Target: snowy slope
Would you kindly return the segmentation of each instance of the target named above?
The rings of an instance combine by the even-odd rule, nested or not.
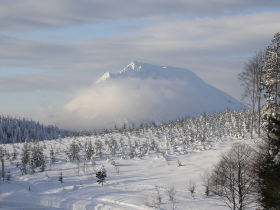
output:
[[[250,117],[249,113],[228,112],[223,114],[216,114],[210,117],[190,118],[183,123],[164,125],[155,128],[151,127],[144,130],[124,131],[99,134],[94,136],[60,139],[42,142],[38,142],[39,146],[44,148],[44,152],[47,157],[47,167],[43,173],[37,167],[34,174],[22,174],[16,164],[21,161],[23,143],[0,145],[5,153],[4,157],[6,172],[10,170],[12,175],[10,183],[0,184],[0,209],[22,209],[21,206],[25,209],[51,209],[55,208],[85,210],[83,209],[104,210],[114,209],[123,210],[133,210],[158,209],[151,205],[158,187],[163,196],[163,203],[160,209],[172,209],[166,192],[173,184],[176,190],[176,210],[213,209],[221,210],[227,208],[217,201],[213,195],[205,196],[200,176],[203,172],[219,160],[221,152],[228,150],[233,143],[252,143],[249,132],[247,132],[246,125]],[[103,146],[101,156],[92,155],[91,160],[84,160],[85,142],[91,142],[94,146],[96,141],[101,141]],[[66,153],[74,140],[80,146],[79,161],[66,162]],[[95,173],[100,165],[104,165],[107,172],[106,184],[102,186],[96,183]],[[151,146],[153,139],[158,147],[158,151],[150,147],[142,156],[143,150],[138,149],[141,144],[143,149],[146,142]],[[192,180],[198,185],[193,196],[188,190],[188,184]],[[130,158],[130,144],[135,145],[136,157]],[[53,148],[56,161],[50,165],[50,152]],[[114,141],[118,143],[117,149],[114,153],[109,143]],[[189,134],[194,133],[199,129],[201,136],[193,137]],[[63,173],[63,183],[58,182],[58,178],[61,172]],[[206,140],[201,138],[203,131],[207,131]],[[17,153],[17,159],[11,159],[13,152]],[[195,122],[200,122],[201,128],[195,126]],[[183,164],[177,168],[177,159]],[[118,164],[119,170],[113,165],[113,161]],[[184,150],[183,143],[186,139],[186,146]],[[147,200],[150,205],[146,206]],[[32,190],[29,192],[29,185]],[[28,144],[32,146],[33,142]]]
[[[161,209],[171,209],[166,192],[173,184],[177,191],[176,196],[178,210],[195,210],[193,209],[208,210],[212,209],[218,210],[227,209],[225,206],[213,205],[218,202],[211,196],[205,196],[200,177],[203,172],[217,162],[221,153],[229,149],[231,144],[239,142],[239,143],[250,142],[250,140],[242,140],[235,138],[226,138],[217,141],[213,139],[211,141],[211,148],[204,149],[203,146],[196,143],[188,149],[188,153],[181,155],[171,153],[167,155],[166,159],[161,157],[151,151],[149,155],[145,156],[140,159],[125,159],[114,156],[114,160],[119,164],[120,169],[119,176],[116,172],[110,161],[106,160],[106,154],[101,158],[95,158],[96,167],[86,161],[85,163],[89,170],[84,173],[82,168],[84,164],[84,160],[80,162],[80,175],[77,176],[78,164],[74,162],[66,163],[64,152],[69,146],[72,139],[63,139],[61,147],[57,141],[49,141],[45,143],[49,150],[51,146],[60,151],[56,156],[56,161],[51,167],[47,166],[46,172],[40,172],[37,168],[35,174],[31,175],[21,175],[14,161],[11,163],[5,160],[6,168],[11,170],[12,176],[10,184],[5,183],[0,185],[0,210],[5,209],[22,209],[21,207],[25,207],[24,209],[53,209],[53,208],[82,210],[89,209],[110,210],[108,209],[131,210],[158,209],[145,205],[146,200],[151,203],[156,192],[156,186],[160,189],[164,197]],[[94,172],[102,163],[107,171],[107,181],[103,187],[97,184]],[[187,188],[188,184],[192,179],[197,185],[196,193],[192,196]],[[77,138],[82,144],[87,141],[95,141],[93,136],[88,138]],[[63,171],[64,182],[60,183],[58,179],[60,171]],[[182,166],[176,167],[178,157],[182,163]],[[6,148],[12,150],[11,145],[7,145]],[[145,139],[144,135],[141,141]],[[28,191],[30,185],[31,191]],[[119,138],[117,134],[115,138]]]
[[[195,85],[196,83],[200,84],[204,82],[191,71],[186,69],[171,67],[173,66],[157,66],[137,61],[133,61],[125,68],[119,72],[115,74],[114,73],[106,72],[97,82],[105,81],[109,79],[118,78],[132,78],[149,79],[147,78],[166,80],[183,80],[189,82],[193,82],[191,83]]]

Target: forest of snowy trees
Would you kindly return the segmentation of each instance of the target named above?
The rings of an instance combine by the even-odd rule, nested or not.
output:
[[[230,141],[237,139],[244,141],[248,138],[248,133],[250,130],[252,112],[249,109],[245,110],[231,110],[227,110],[213,113],[208,115],[204,114],[197,117],[186,116],[186,117],[158,125],[152,121],[149,125],[145,124],[138,126],[129,125],[117,126],[113,129],[104,129],[93,133],[93,135],[61,138],[55,140],[47,141],[28,140],[23,143],[16,143],[0,145],[0,155],[12,168],[12,174],[19,173],[20,176],[41,176],[40,174],[48,173],[59,165],[59,171],[56,172],[58,182],[62,183],[65,177],[60,169],[66,166],[74,166],[73,170],[76,176],[81,176],[82,174],[91,180],[96,175],[102,185],[105,180],[105,176],[101,177],[95,169],[95,165],[103,161],[109,162],[115,173],[119,175],[120,168],[124,164],[119,164],[119,161],[132,160],[139,160],[149,158],[155,158],[165,162],[169,165],[170,157],[174,155],[177,159],[173,166],[182,167],[181,158],[198,151],[204,151],[213,149],[215,145],[227,139]],[[257,127],[253,127],[253,133],[257,135]],[[9,176],[6,173],[5,179]],[[255,121],[253,125],[258,125]]]
[[[23,143],[17,142],[13,144],[13,151],[9,151],[5,150],[5,145],[0,146],[0,157],[4,157],[12,161],[20,160],[20,169],[22,173],[34,173],[36,168],[40,167],[40,171],[44,171],[46,161],[53,163],[55,162],[55,155],[64,151],[66,162],[81,161],[91,161],[97,158],[105,155],[109,158],[114,158],[119,157],[124,159],[128,159],[140,158],[152,152],[164,157],[168,154],[179,154],[177,155],[187,154],[189,150],[195,148],[208,149],[212,147],[212,142],[219,141],[226,137],[230,137],[244,139],[244,134],[250,130],[251,110],[227,110],[218,112],[208,115],[205,114],[198,117],[187,117],[159,125],[152,122],[150,125],[141,125],[137,128],[128,126],[123,126],[119,128],[116,126],[114,130],[103,130],[95,133],[91,136],[87,137],[61,138],[56,140],[57,144],[47,149],[45,141],[27,140]],[[257,126],[253,131],[257,134]],[[45,149],[49,152],[46,155]],[[83,139],[82,142],[79,138]]]
[[[57,139],[60,135],[61,137],[77,135],[79,133],[64,129],[60,129],[56,126],[51,125],[45,126],[44,125],[27,118],[20,118],[14,117],[7,115],[0,115],[0,142],[1,144],[21,142],[25,142],[25,140],[32,140],[30,139],[39,140],[44,140]]]

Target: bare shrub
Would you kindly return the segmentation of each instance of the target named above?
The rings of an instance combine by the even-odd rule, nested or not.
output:
[[[209,196],[210,194],[210,182],[211,174],[209,170],[207,170],[203,173],[205,174],[200,175],[202,182],[202,186],[204,187],[205,191],[204,191],[206,196]]]
[[[187,188],[190,193],[191,193],[192,197],[194,197],[194,194],[197,186],[195,182],[191,180],[190,180],[188,185]]]
[[[152,204],[153,206],[159,208],[159,210],[163,202],[164,193],[163,195],[162,191],[158,188],[160,187],[155,187],[156,191],[152,196],[153,199]]]
[[[182,165],[180,160],[178,158],[177,160],[177,167],[180,167]]]
[[[172,210],[177,209],[175,208],[179,205],[178,204],[176,196],[176,192],[177,192],[173,184],[172,186],[168,187],[170,188],[166,190],[166,193],[170,202],[170,206]]]
[[[120,175],[120,170],[119,163],[116,162],[114,166],[114,169],[117,175]]]
[[[81,169],[80,164],[80,163],[77,159],[76,164],[77,164],[76,169],[73,169],[75,175],[80,176],[80,171]]]

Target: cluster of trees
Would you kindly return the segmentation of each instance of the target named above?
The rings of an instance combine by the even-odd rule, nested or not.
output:
[[[2,115],[0,115],[0,144],[12,143],[21,142],[25,142],[25,140],[43,140],[58,139],[60,135],[62,137],[68,136],[79,135],[81,134],[79,133],[68,130],[62,129],[60,129],[56,126],[48,125],[49,126],[44,126],[44,125],[27,118],[20,118]]]
[[[263,51],[256,52],[249,61],[245,63],[244,70],[238,74],[238,79],[241,83],[244,88],[244,92],[242,95],[242,101],[248,99],[247,105],[250,106],[252,112],[251,117],[251,127],[253,127],[255,122],[257,123],[258,131],[258,136],[260,137],[261,126],[268,132],[268,127],[269,117],[270,117],[277,113],[277,108],[280,102],[279,98],[280,84],[280,74],[279,70],[280,66],[280,34],[279,32],[275,34],[271,44]],[[262,102],[265,100],[264,106]],[[257,118],[256,120],[253,118]]]
[[[253,127],[257,124],[259,137],[261,134],[261,128],[263,131],[262,141],[255,145],[251,146],[241,144],[233,145],[230,151],[222,155],[220,161],[209,171],[202,176],[206,194],[212,193],[229,208],[241,210],[248,208],[252,208],[252,203],[257,203],[264,209],[268,209],[275,210],[280,209],[280,112],[280,50],[280,33],[276,33],[271,44],[262,52],[256,53],[245,65],[244,71],[238,75],[238,79],[241,81],[244,88],[243,98],[249,98],[251,109],[251,117],[250,121],[251,137],[253,137]],[[266,100],[263,106],[261,104],[262,98]]]
[[[44,147],[39,145],[39,143],[37,142],[32,143],[32,142],[29,143],[26,141],[23,146],[22,148],[21,155],[21,161],[20,170],[22,174],[27,174],[27,173],[31,174],[35,173],[35,169],[39,167],[40,167],[40,171],[42,172],[45,170],[46,166],[46,158],[44,154]],[[27,166],[29,163],[29,168],[27,168]]]
[[[206,149],[211,147],[211,142],[218,140],[225,136],[244,138],[244,134],[250,126],[251,112],[248,110],[225,110],[208,115],[204,114],[198,117],[186,117],[158,125],[153,122],[149,125],[143,124],[136,128],[135,126],[131,127],[125,125],[120,128],[116,126],[114,130],[105,130],[97,132],[92,136],[82,143],[76,136],[71,144],[65,143],[67,138],[63,140],[60,138],[54,141],[60,144],[59,150],[52,147],[46,148],[45,142],[35,138],[31,140],[27,140],[22,144],[13,143],[13,147],[12,151],[6,150],[4,145],[0,145],[0,157],[10,161],[15,162],[22,174],[32,174],[39,171],[43,172],[47,167],[46,161],[48,160],[49,165],[53,164],[56,159],[55,155],[64,147],[66,161],[81,161],[94,163],[94,158],[106,155],[109,159],[117,172],[119,169],[118,164],[113,162],[113,157],[132,158],[140,158],[152,152],[156,153],[160,157],[165,158],[169,154],[175,154],[179,155],[184,154],[191,150],[197,146]],[[12,124],[17,124],[11,119]],[[41,125],[37,123],[38,127]],[[22,120],[27,122],[28,120]],[[27,123],[24,125],[30,125]]]
[[[101,131],[95,134],[94,139],[96,140],[88,140],[83,144],[77,139],[73,140],[66,151],[66,161],[71,161],[71,162],[83,159],[90,161],[96,157],[101,157],[102,153],[113,157],[132,158],[140,158],[152,152],[156,153],[164,158],[169,154],[176,154],[178,155],[187,153],[188,148],[191,149],[194,145],[198,145],[203,148],[211,148],[211,141],[219,140],[226,136],[231,137],[244,138],[244,133],[248,132],[250,128],[250,124],[251,114],[250,110],[239,110],[235,111],[230,109],[223,111],[214,113],[210,115],[205,114],[198,117],[187,117],[159,125],[159,126],[153,123],[150,125],[143,125],[137,128],[131,128],[124,125],[120,130],[116,127],[114,131],[106,130]],[[257,132],[257,128],[255,128],[255,132]]]

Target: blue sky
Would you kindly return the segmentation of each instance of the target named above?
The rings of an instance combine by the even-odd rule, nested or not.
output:
[[[63,109],[67,103],[83,89],[89,87],[101,76],[108,71],[115,73],[123,69],[132,61],[136,60],[156,65],[167,65],[189,69],[193,71],[206,82],[228,93],[239,100],[243,91],[237,80],[237,74],[242,71],[244,64],[255,51],[263,50],[269,45],[274,34],[280,30],[280,2],[276,0],[187,0],[160,0],[136,0],[132,1],[122,0],[83,0],[79,1],[71,0],[12,0],[0,0],[0,109],[2,113],[33,118],[47,124],[57,124],[64,128],[63,120],[53,121],[51,116]]]

